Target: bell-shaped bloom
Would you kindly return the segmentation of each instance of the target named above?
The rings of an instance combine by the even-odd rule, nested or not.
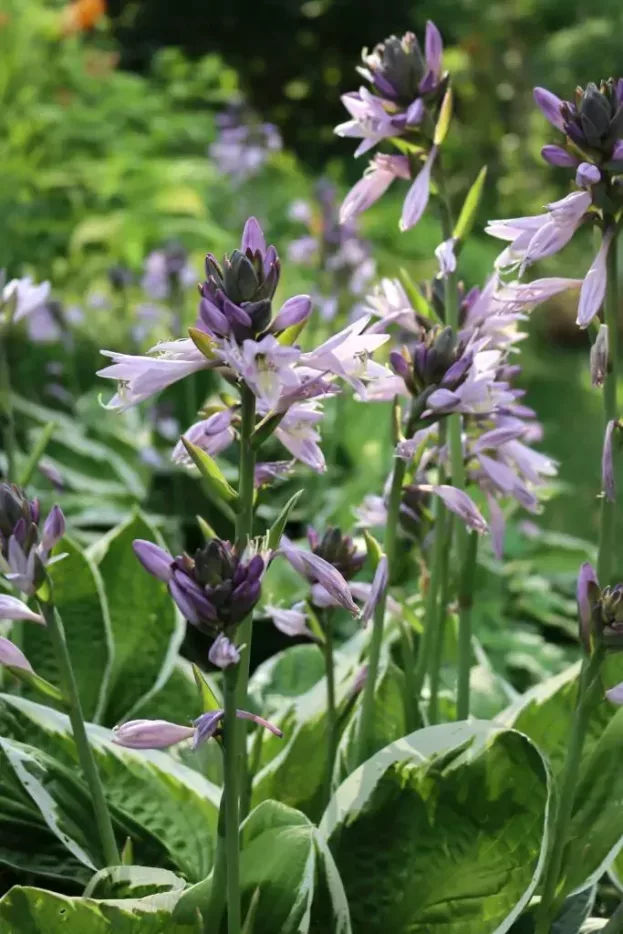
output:
[[[31,610],[27,605],[17,598],[7,594],[0,594],[0,620],[25,621],[35,622],[45,626],[45,621],[41,615]]]
[[[128,748],[139,749],[164,749],[188,739],[193,739],[193,748],[213,737],[221,733],[225,712],[221,709],[205,713],[195,720],[192,727],[178,724],[163,720],[139,720],[129,721],[113,729],[113,742]],[[248,719],[279,737],[283,736],[282,731],[265,719],[243,710],[239,710],[235,713],[239,719]]]
[[[408,157],[396,155],[377,154],[370,163],[363,176],[348,193],[340,209],[340,223],[345,224],[364,211],[381,198],[395,178],[411,179]]]
[[[215,666],[224,670],[230,666],[238,664],[240,660],[240,653],[236,645],[232,642],[221,632],[216,638],[208,653],[208,659]]]
[[[359,138],[363,140],[355,152],[355,157],[360,156],[371,149],[384,139],[395,135],[404,129],[406,119],[395,116],[387,111],[383,99],[370,93],[365,87],[361,87],[359,91],[346,93],[341,98],[343,104],[351,115],[352,119],[337,126],[334,131],[339,137]]]
[[[289,609],[272,606],[267,606],[264,608],[267,614],[272,620],[277,629],[284,634],[290,637],[305,637],[315,640],[316,638],[309,626],[307,620],[304,603],[298,603]]]
[[[191,374],[215,365],[221,361],[218,357],[209,362],[189,337],[178,341],[167,342],[154,347],[144,356],[123,354],[110,351],[101,351],[103,355],[111,358],[113,363],[96,373],[101,377],[117,381],[117,392],[105,407],[117,411],[123,411],[142,402],[183,378]]]
[[[297,348],[280,344],[274,334],[268,334],[258,341],[246,340],[240,345],[232,341],[226,341],[223,346],[222,353],[223,358],[251,389],[258,399],[265,403],[270,409],[274,409],[284,390],[295,389],[301,381],[294,365],[301,356],[301,351]]]
[[[358,319],[340,332],[334,335],[313,351],[301,355],[300,362],[303,367],[323,373],[330,373],[346,381],[362,399],[366,399],[366,387],[368,383],[391,375],[391,371],[371,359],[372,354],[389,340],[389,335],[362,333],[369,323],[371,317],[365,316]]]
[[[605,431],[601,465],[602,473],[602,486],[605,497],[610,502],[614,503],[616,500],[616,495],[614,471],[613,456],[613,436],[619,424],[614,420],[610,420],[607,425]]]
[[[331,564],[323,558],[313,553],[289,544],[282,544],[282,552],[298,573],[311,583],[319,583],[336,603],[354,616],[359,616],[359,610],[353,600],[348,583],[339,571]]]
[[[48,300],[50,292],[50,283],[46,281],[36,285],[30,276],[19,279],[14,279],[5,284],[0,297],[0,324],[6,314],[4,306],[12,311],[11,321],[16,323],[40,309]]]
[[[416,334],[420,334],[420,328],[417,322],[414,310],[404,288],[399,280],[384,278],[376,287],[373,293],[366,298],[366,310],[380,319],[378,323],[373,325],[369,330],[373,332],[383,330],[393,324],[397,324],[400,328]]]
[[[321,436],[317,429],[318,424],[322,421],[324,414],[318,401],[310,401],[290,405],[281,421],[275,430],[275,436],[294,458],[317,472],[323,472],[326,468],[326,462],[320,444]]]
[[[448,509],[460,518],[469,529],[481,533],[488,532],[488,524],[467,493],[455,487],[447,485],[437,485],[417,484],[418,489],[422,492],[428,492],[440,497]]]
[[[584,562],[581,567],[578,577],[576,594],[578,607],[580,638],[586,650],[591,652],[591,640],[593,624],[593,614],[600,597],[600,587],[596,572],[589,562]]]
[[[20,648],[13,643],[9,639],[0,636],[0,666],[24,670],[33,673],[32,666]]]
[[[405,231],[416,225],[422,216],[427,206],[430,194],[430,178],[437,151],[437,147],[433,146],[430,151],[423,166],[414,181],[405,199],[400,222],[400,230]]]
[[[213,457],[225,450],[235,440],[235,432],[232,426],[233,412],[229,409],[216,412],[207,418],[193,424],[184,434],[184,438]],[[172,455],[173,461],[188,467],[192,467],[193,463],[181,439],[175,446]]]
[[[563,101],[558,97],[547,89],[540,87],[535,87],[533,93],[535,102],[548,121],[556,128],[564,132],[564,121],[562,113],[562,109]]]
[[[604,236],[600,247],[590,268],[585,277],[580,293],[577,316],[577,324],[582,328],[586,328],[598,313],[604,301],[607,285],[607,256],[613,237],[613,231],[609,230]]]

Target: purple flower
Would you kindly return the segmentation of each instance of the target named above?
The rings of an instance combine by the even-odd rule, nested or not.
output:
[[[339,571],[323,558],[305,550],[287,544],[282,546],[283,553],[298,573],[309,581],[320,584],[337,604],[355,616],[359,616],[359,610],[354,602],[347,582]]]
[[[577,317],[577,324],[582,328],[586,328],[598,313],[604,300],[607,286],[607,256],[614,234],[614,230],[608,230],[605,234],[601,245],[590,268],[585,277],[580,293]]]
[[[304,611],[305,603],[298,603],[290,609],[286,609],[272,606],[266,606],[265,610],[267,614],[272,620],[276,628],[284,634],[290,637],[298,637],[303,636],[311,639],[315,641],[316,637],[307,624],[307,617]]]
[[[366,399],[366,385],[379,379],[391,375],[387,368],[371,359],[371,355],[389,340],[389,335],[362,333],[371,319],[367,316],[357,320],[338,333],[334,335],[313,351],[301,355],[300,362],[302,366],[325,374],[330,373],[345,380],[362,399]]]
[[[444,485],[436,485],[418,484],[418,489],[423,492],[428,492],[440,497],[448,509],[458,516],[468,528],[481,534],[488,531],[488,524],[469,496],[463,491],[452,486]]]
[[[146,570],[155,577],[166,582],[170,593],[182,613],[188,621],[215,637],[235,626],[247,617],[259,600],[261,589],[261,581],[265,568],[265,560],[258,554],[247,560],[244,555],[240,557],[236,549],[229,542],[213,539],[195,553],[194,559],[186,554],[172,558],[167,552],[150,542],[136,540],[133,544],[134,551]]]
[[[512,282],[502,286],[495,292],[495,301],[510,311],[517,309],[528,310],[537,305],[547,301],[564,291],[581,287],[584,280],[580,279],[557,277],[535,279],[528,283]]]
[[[34,594],[40,576],[45,566],[58,560],[63,556],[50,558],[50,552],[64,534],[65,524],[63,515],[59,507],[55,505],[40,530],[40,508],[37,500],[30,501],[19,487],[3,483],[0,487],[0,571],[11,583],[25,594],[30,595]]]
[[[442,70],[443,41],[439,31],[433,22],[429,20],[426,25],[425,44],[425,56],[429,74],[433,80],[434,84],[438,83],[441,77]],[[431,84],[430,79],[426,84]],[[428,76],[426,76],[425,81],[427,81]]]
[[[596,572],[590,563],[586,562],[581,567],[578,577],[576,594],[578,607],[581,640],[587,652],[591,652],[591,639],[593,623],[593,613],[599,602],[600,594],[600,588]]]
[[[301,351],[297,348],[280,344],[273,334],[268,334],[259,341],[247,339],[240,346],[234,342],[225,341],[222,352],[223,358],[233,371],[238,374],[251,389],[256,396],[271,409],[275,408],[284,390],[292,390],[300,384],[300,378],[293,365],[301,358]]]
[[[231,409],[224,409],[213,414],[208,418],[200,421],[191,426],[185,433],[185,439],[200,448],[213,457],[225,450],[235,440],[235,432],[232,426],[232,420],[233,414]],[[180,439],[175,446],[172,456],[174,462],[182,464],[187,467],[191,467],[193,463],[184,445]]]
[[[182,288],[195,284],[197,277],[196,273],[188,263],[186,250],[180,244],[171,244],[162,249],[154,251],[148,255],[145,261],[145,269],[141,283],[142,287],[155,302],[170,298],[175,282]]]
[[[218,119],[220,129],[218,137],[209,147],[209,155],[221,173],[228,176],[236,183],[241,183],[259,174],[273,153],[280,151],[282,147],[282,140],[277,127],[269,123],[259,123],[250,115],[245,116],[232,112],[221,115]]]
[[[605,697],[612,703],[618,706],[623,706],[623,681],[614,687],[605,691]]]
[[[545,161],[552,165],[560,167],[575,168],[579,161],[571,154],[561,147],[556,145],[544,145],[541,150],[541,155]]]
[[[370,163],[361,180],[357,182],[347,195],[340,210],[340,223],[345,224],[374,204],[387,190],[395,178],[402,178],[408,180],[410,176],[408,157],[398,155],[394,156],[378,153]]]
[[[362,155],[384,139],[399,134],[405,127],[406,121],[389,113],[386,109],[385,102],[380,98],[372,94],[362,86],[359,91],[342,95],[342,102],[353,118],[335,127],[335,132],[339,137],[359,138],[363,140],[355,152],[355,157]]]
[[[31,664],[19,647],[6,638],[0,636],[0,665],[11,668],[21,669],[32,673],[33,671]]]
[[[607,324],[601,324],[595,341],[590,350],[590,362],[591,382],[594,387],[602,387],[609,367],[609,333]]]
[[[273,462],[261,462],[256,465],[254,473],[254,486],[258,489],[272,485],[277,479],[283,479],[294,470],[294,461],[275,461]]]
[[[455,242],[453,237],[441,243],[435,250],[435,255],[438,261],[441,278],[445,278],[456,270],[457,263],[454,251]]]
[[[363,627],[367,624],[374,614],[377,606],[381,600],[387,588],[389,576],[387,556],[382,555],[377,566],[369,595],[361,614],[360,621]]]
[[[222,723],[225,713],[221,708],[203,714],[193,722],[193,728],[163,720],[139,720],[129,721],[113,729],[113,742],[128,748],[141,749],[163,749],[193,737],[193,748],[222,732]],[[283,737],[282,731],[271,723],[263,718],[243,710],[239,710],[235,713],[239,719],[250,720],[260,726],[269,730],[278,737]]]
[[[46,281],[36,285],[30,276],[19,279],[10,280],[2,289],[0,296],[0,324],[10,321],[16,323],[40,309],[47,301],[50,291],[50,283]]]
[[[618,421],[610,420],[607,424],[605,432],[601,466],[602,468],[602,485],[605,497],[610,502],[614,503],[616,500],[616,495],[613,460],[613,435],[618,426]]]
[[[428,203],[430,192],[430,179],[432,168],[436,157],[437,149],[434,145],[430,151],[423,166],[414,181],[405,199],[400,222],[400,229],[404,232],[417,224],[424,212]]]
[[[41,615],[29,609],[28,606],[17,598],[6,594],[0,594],[0,619],[4,620],[23,621],[29,621],[45,625],[45,621]]]
[[[551,92],[544,88],[536,87],[533,92],[535,102],[546,118],[555,128],[564,131],[564,122],[562,114],[563,101]]]
[[[325,459],[319,443],[321,439],[316,427],[324,416],[319,403],[313,401],[294,404],[288,407],[285,415],[275,431],[275,436],[294,458],[317,472],[324,472],[326,465]]]
[[[575,178],[576,183],[579,187],[588,189],[588,188],[599,183],[601,179],[601,173],[598,167],[592,163],[583,162],[578,166]]]
[[[223,633],[219,633],[209,651],[208,656],[209,661],[218,668],[225,669],[230,666],[238,664],[240,660],[240,654],[238,648]]]
[[[273,320],[271,324],[271,331],[274,333],[279,333],[291,327],[301,324],[307,320],[311,313],[312,309],[312,303],[309,295],[298,295],[287,300]]]
[[[219,358],[209,361],[196,347],[190,338],[180,340],[162,343],[150,349],[147,356],[129,355],[103,350],[102,354],[112,359],[113,363],[96,373],[101,377],[118,381],[117,392],[105,407],[118,411],[123,411],[147,399],[183,378],[200,370],[217,365]]]

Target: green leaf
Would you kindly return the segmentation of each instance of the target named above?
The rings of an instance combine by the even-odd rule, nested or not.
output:
[[[90,880],[84,892],[86,898],[108,899],[139,898],[149,895],[168,893],[176,893],[181,894],[186,885],[183,879],[170,871],[153,867],[131,865],[106,867],[95,874]]]
[[[67,702],[61,691],[49,682],[42,678],[34,672],[27,669],[10,666],[6,666],[6,671],[32,690],[35,693],[61,707],[66,707]]]
[[[200,472],[204,485],[211,495],[228,504],[236,503],[238,495],[228,482],[215,460],[203,450],[182,436],[182,442],[187,452]]]
[[[401,280],[416,313],[426,319],[432,320],[437,323],[442,323],[441,320],[431,304],[427,300],[420,289],[413,281],[407,270],[401,267],[399,272]]]
[[[592,885],[569,896],[563,904],[561,909],[552,925],[551,934],[579,934],[585,921],[590,915],[594,907],[596,894],[596,886]]]
[[[219,701],[203,673],[196,664],[192,664],[192,670],[195,682],[200,698],[200,704],[202,712],[207,712],[221,709],[223,705]]]
[[[135,556],[132,546],[134,539],[146,539],[162,545],[160,537],[143,516],[137,514],[106,537],[104,543],[95,547],[99,558],[99,570],[106,590],[114,648],[113,663],[109,678],[108,701],[103,721],[110,726],[130,717],[135,709],[166,682],[172,670],[185,630],[184,622],[164,584],[147,573]]]
[[[453,94],[451,86],[448,86],[443,99],[434,133],[434,137],[433,141],[435,146],[442,144],[447,134],[452,116],[453,102]]]
[[[171,907],[178,893],[147,896],[143,899],[97,900],[86,898],[72,898],[44,890],[18,886],[11,889],[0,901],[0,930],[5,923],[10,934],[112,934],[171,934],[196,934],[197,928],[195,924],[185,925],[174,923],[171,918]]]
[[[169,720],[173,722],[186,720],[191,721],[195,719],[203,712],[201,702],[193,675],[191,664],[179,656],[166,683],[153,694],[143,700],[140,705],[134,712],[135,716],[143,718]]]
[[[211,869],[218,814],[219,789],[197,772],[186,767],[166,753],[156,751],[127,749],[114,743],[109,730],[88,723],[87,730],[101,774],[107,799],[124,823],[122,840],[127,837],[129,828],[133,837],[138,828],[144,828],[150,840],[157,843],[165,859],[191,881],[204,878]],[[27,739],[66,766],[76,769],[77,755],[66,716],[52,709],[12,695],[0,695],[0,721],[2,734],[21,741]]]
[[[62,620],[85,717],[96,722],[101,718],[106,700],[109,674],[113,654],[109,613],[102,581],[98,570],[82,549],[70,539],[64,538],[58,547],[60,553],[68,555],[48,568],[54,591],[54,601]],[[51,639],[45,629],[24,626],[24,652],[39,676],[54,684],[60,684],[59,671]]]
[[[241,893],[243,912],[248,912],[253,899],[257,898],[253,934],[304,934],[311,931],[321,931],[325,934],[349,934],[351,929],[348,908],[341,881],[330,853],[313,824],[302,814],[275,801],[267,801],[254,810],[243,825],[241,836]]]
[[[492,934],[508,930],[527,905],[537,885],[546,852],[549,799],[548,771],[541,755],[529,739],[514,731],[505,731],[484,720],[425,728],[384,748],[359,768],[337,789],[319,826],[334,856],[348,898],[354,930],[365,930],[366,934],[410,934],[415,931],[444,934]]]
[[[486,180],[487,172],[487,166],[484,166],[480,171],[476,179],[472,185],[466,197],[454,228],[453,235],[454,239],[465,241],[469,235],[474,225],[476,219]]]
[[[272,550],[278,549],[280,544],[283,533],[291,511],[298,501],[303,491],[301,490],[295,493],[288,501],[283,508],[275,521],[271,527],[268,534],[268,548]]]

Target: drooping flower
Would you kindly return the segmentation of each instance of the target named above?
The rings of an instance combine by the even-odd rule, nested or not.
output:
[[[305,603],[297,603],[290,609],[268,605],[264,607],[265,612],[272,620],[276,628],[284,634],[290,637],[294,637],[303,636],[315,640],[316,638],[313,632],[310,628],[307,622],[307,617],[304,609]]]
[[[370,163],[363,176],[348,193],[343,202],[340,211],[340,221],[344,224],[351,220],[356,216],[366,210],[382,196],[396,178],[410,179],[410,169],[407,157],[398,155],[394,156],[383,154],[377,154]]]
[[[437,148],[433,146],[407,194],[403,207],[402,214],[399,226],[401,230],[405,231],[415,226],[421,218],[427,206],[430,194],[430,178],[437,152]]]
[[[371,359],[372,354],[389,340],[389,335],[363,333],[370,320],[368,315],[357,320],[313,350],[301,355],[300,362],[302,367],[325,374],[333,374],[350,384],[361,399],[366,399],[367,384],[391,375],[387,368]]]
[[[257,553],[248,559],[228,542],[213,539],[196,552],[193,558],[186,554],[173,558],[168,552],[151,542],[137,539],[133,544],[135,553],[147,571],[167,584],[170,594],[186,619],[200,629],[216,637],[222,632],[228,633],[247,617],[259,600],[261,589],[261,581],[265,568],[265,560]]]
[[[128,748],[139,749],[164,749],[188,739],[193,738],[193,748],[197,748],[202,743],[221,734],[225,711],[218,709],[203,714],[193,722],[193,727],[178,724],[163,720],[139,720],[129,721],[113,728],[113,742]],[[279,737],[283,736],[282,731],[270,722],[261,717],[243,710],[238,710],[236,714],[239,719],[249,720],[266,729]]]
[[[233,413],[231,409],[227,408],[214,413],[207,418],[193,424],[185,433],[184,438],[213,457],[225,450],[235,440],[235,432],[232,426]],[[188,467],[192,466],[192,461],[184,445],[180,439],[175,446],[172,456],[173,461]]]
[[[297,572],[312,584],[320,584],[327,592],[336,604],[355,616],[359,616],[359,610],[354,602],[347,582],[341,573],[331,564],[326,560],[318,555],[287,543],[281,545],[282,552]]]
[[[239,663],[240,659],[240,653],[236,645],[227,638],[223,633],[219,633],[211,647],[208,654],[209,661],[217,667],[223,669]]]
[[[613,436],[618,427],[618,422],[614,420],[610,420],[606,427],[602,456],[602,486],[604,494],[607,500],[613,504],[616,500],[616,496],[613,455]]]
[[[587,273],[581,288],[577,316],[577,324],[582,328],[586,328],[598,313],[604,301],[607,284],[607,256],[614,234],[614,230],[609,230],[604,236],[600,247]]]
[[[488,531],[488,524],[467,493],[453,486],[445,485],[418,484],[419,491],[428,492],[440,497],[448,509],[460,518],[468,528],[482,534]]]

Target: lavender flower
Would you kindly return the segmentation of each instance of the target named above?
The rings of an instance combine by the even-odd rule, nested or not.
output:
[[[590,163],[584,162],[577,167],[575,179],[577,185],[582,188],[589,188],[594,185],[598,184],[601,180],[601,173],[598,167]]]
[[[240,659],[240,653],[238,649],[223,633],[219,633],[209,651],[208,656],[209,661],[217,667],[223,669],[239,663]]]
[[[195,750],[202,743],[213,737],[221,736],[222,724],[225,714],[224,710],[220,709],[205,713],[195,720],[192,727],[182,725],[163,720],[139,720],[129,721],[113,729],[113,741],[122,746],[135,749],[164,749],[192,737]],[[243,710],[239,710],[235,713],[239,719],[250,720],[279,737],[283,736],[282,731],[270,722],[261,717]]]
[[[0,637],[0,665],[5,667],[18,669],[33,673],[32,666],[20,648],[5,637]]]
[[[610,420],[606,427],[602,456],[602,485],[605,497],[610,502],[614,503],[616,500],[616,495],[613,458],[613,440],[614,432],[618,430],[620,424],[616,421]]]
[[[613,159],[617,145],[623,135],[623,91],[620,81],[610,79],[599,86],[590,82],[585,89],[578,88],[575,102],[563,101],[544,88],[535,88],[534,95],[535,101],[548,121],[565,135],[576,147],[583,151],[595,151],[606,161]]]
[[[369,164],[361,180],[350,190],[342,204],[340,211],[340,221],[344,224],[351,220],[357,215],[368,209],[374,203],[379,200],[396,178],[410,179],[409,160],[404,156],[394,156],[383,154],[377,154]]]
[[[220,128],[218,138],[209,146],[209,156],[216,164],[221,173],[228,176],[236,183],[241,183],[259,174],[273,153],[280,151],[282,147],[282,140],[277,127],[269,123],[260,123],[250,114],[244,114],[232,108],[229,112],[220,115],[217,121]]]
[[[335,603],[355,616],[359,616],[359,610],[354,602],[347,582],[340,572],[322,557],[285,543],[282,547],[282,552],[298,573],[311,583],[320,584],[327,592]]]
[[[179,244],[172,243],[160,250],[156,250],[149,254],[145,261],[145,269],[141,284],[151,299],[158,301],[170,299],[175,288],[185,288],[195,284],[197,277],[195,272],[189,264],[186,250]]]
[[[7,594],[0,594],[0,619],[4,620],[23,621],[29,621],[45,625],[45,621],[41,615],[29,609],[27,605],[17,598]]]
[[[305,603],[297,603],[291,609],[287,609],[268,605],[264,607],[266,613],[272,620],[276,628],[284,634],[290,637],[306,637],[315,641],[316,637],[308,625],[307,621],[307,617],[304,611]]]
[[[445,485],[437,485],[419,484],[418,489],[422,492],[428,492],[440,497],[448,509],[458,516],[468,528],[481,534],[488,531],[488,526],[484,518],[468,495],[463,491],[454,487]]]
[[[361,399],[366,400],[367,385],[390,375],[390,371],[384,366],[372,360],[370,356],[390,339],[388,335],[362,333],[371,319],[367,315],[357,320],[338,333],[334,335],[313,351],[300,355],[300,366],[325,374],[329,373],[341,378],[352,386]]]
[[[599,387],[603,386],[609,365],[609,334],[607,324],[602,324],[599,328],[598,334],[590,352],[590,362],[591,382],[594,387]]]
[[[456,270],[457,263],[454,251],[455,243],[454,238],[450,238],[439,245],[435,250],[435,255],[438,261],[441,277],[445,278]]]
[[[601,589],[596,572],[589,563],[584,563],[580,569],[577,585],[577,598],[580,621],[580,634],[581,640],[587,651],[591,652],[594,641],[599,641],[610,651],[620,651],[623,647],[623,583]]]
[[[294,461],[276,461],[274,462],[263,462],[256,464],[254,475],[254,484],[257,490],[271,485],[277,480],[283,479],[293,472],[294,465]]]
[[[225,409],[214,413],[207,418],[193,424],[186,432],[184,436],[186,440],[200,448],[213,457],[228,447],[235,440],[235,432],[232,426],[233,413],[231,409]],[[180,439],[175,446],[172,456],[173,461],[190,468],[193,463],[184,445]]]
[[[12,322],[16,323],[32,314],[42,307],[49,298],[50,290],[50,283],[46,281],[36,285],[31,277],[27,277],[20,279],[14,279],[5,284],[0,295],[0,324]]]
[[[582,328],[586,328],[598,313],[603,303],[606,291],[607,281],[607,257],[614,233],[611,229],[604,236],[600,247],[590,268],[587,273],[581,288],[577,316],[577,324]]]
[[[361,615],[361,623],[364,627],[373,616],[376,608],[388,586],[389,578],[389,571],[387,558],[384,554],[379,560],[370,591]]]
[[[407,194],[403,207],[402,214],[399,226],[401,230],[405,231],[415,226],[422,216],[427,206],[430,194],[430,178],[437,152],[437,148],[433,146]]]
[[[366,560],[366,553],[358,550],[350,536],[342,534],[341,529],[329,526],[321,538],[314,528],[310,527],[307,534],[310,547],[313,554],[322,558],[338,570],[345,580],[351,580],[362,568]]]
[[[194,559],[186,554],[173,558],[163,549],[148,541],[137,540],[133,543],[134,551],[146,570],[155,577],[167,583],[170,594],[186,619],[200,629],[216,637],[221,633],[230,631],[247,617],[259,600],[261,589],[261,581],[265,568],[265,561],[258,553],[248,560],[227,542],[213,539],[195,553]]]
[[[36,589],[42,582],[45,567],[63,556],[50,559],[50,553],[55,545],[63,537],[65,530],[65,522],[63,514],[58,506],[53,507],[41,529],[40,526],[40,508],[37,500],[30,501],[19,487],[3,483],[0,487],[0,571],[14,586],[27,595],[33,595]]]

